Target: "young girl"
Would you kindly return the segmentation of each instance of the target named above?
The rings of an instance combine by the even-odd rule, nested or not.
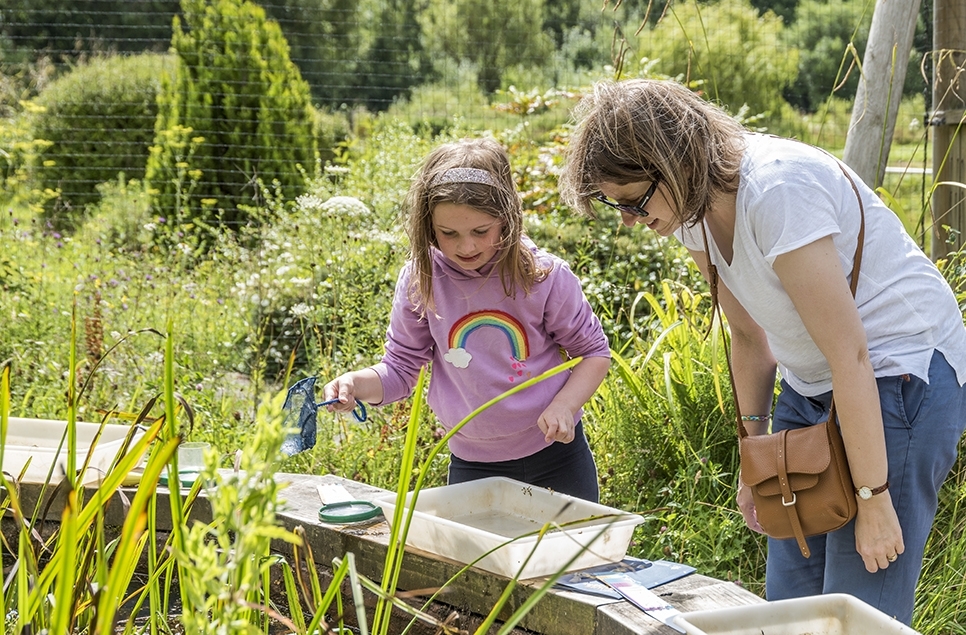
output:
[[[576,278],[564,261],[536,247],[524,234],[521,201],[515,188],[506,151],[494,140],[480,139],[444,144],[429,154],[410,189],[407,199],[410,257],[398,278],[383,359],[374,366],[341,375],[324,386],[325,400],[339,399],[329,410],[351,411],[357,400],[376,405],[390,403],[409,396],[423,366],[432,362],[428,404],[448,431],[479,406],[524,381],[559,365],[566,357],[584,357],[578,365],[504,399],[467,423],[450,441],[449,484],[501,475],[596,502],[599,495],[596,466],[580,423],[582,408],[605,377],[610,363],[609,344]]]

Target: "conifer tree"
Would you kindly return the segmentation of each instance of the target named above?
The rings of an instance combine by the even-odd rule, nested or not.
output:
[[[290,59],[288,46],[276,22],[267,19],[263,8],[245,0],[181,0],[183,18],[174,18],[172,48],[180,60],[175,74],[163,79],[155,137],[146,172],[158,213],[186,221],[195,220],[236,224],[249,220],[246,207],[260,202],[261,186],[279,187],[288,199],[301,193],[304,187],[303,169],[311,171],[318,151],[314,139],[309,88]]]

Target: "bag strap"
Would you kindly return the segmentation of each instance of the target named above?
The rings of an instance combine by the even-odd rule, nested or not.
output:
[[[792,490],[787,471],[787,431],[781,431],[776,459],[776,464],[783,503],[798,545],[804,558],[808,558],[810,554],[797,508],[797,496]],[[701,224],[706,256],[710,289],[713,303],[712,322],[713,329],[715,314],[722,325],[722,336],[734,403],[739,441],[749,435],[743,424],[737,396],[737,390],[727,336],[724,332],[721,311],[717,296],[719,279],[717,269],[710,259],[710,251],[704,219]],[[858,202],[860,214],[860,224],[850,281],[850,293],[855,298],[864,243],[865,226],[864,206],[856,184],[841,162],[837,162],[843,173],[849,181]],[[831,439],[841,434],[835,422],[834,394],[830,404],[826,431],[831,444],[836,442]]]
[[[806,558],[810,558],[810,550],[807,544],[797,509],[797,495],[792,489],[790,479],[787,470],[787,450],[788,430],[783,430],[778,433],[779,438],[776,447],[776,463],[778,474],[778,478],[782,499],[782,504],[786,511],[792,529],[802,554]]]
[[[864,206],[857,185],[842,163],[836,159],[838,165],[850,183],[858,203],[860,214],[860,225],[857,237],[857,242],[850,279],[850,290],[854,298],[856,294],[860,265],[863,253],[865,229],[865,221]],[[712,302],[712,329],[716,315],[723,328],[722,315],[718,299],[718,284],[719,278],[717,268],[711,261],[709,243],[705,223],[702,218],[701,227],[705,250],[710,290]],[[731,361],[730,348],[727,337],[722,329],[722,338],[728,369],[735,409],[738,434],[739,438],[744,438],[748,434],[743,424],[737,397],[737,390]],[[830,405],[830,420],[834,420],[834,395]]]

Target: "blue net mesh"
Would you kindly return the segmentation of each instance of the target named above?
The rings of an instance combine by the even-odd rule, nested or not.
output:
[[[317,377],[308,377],[297,382],[289,389],[283,406],[286,416],[283,425],[287,428],[294,428],[298,431],[289,434],[283,442],[281,448],[282,453],[290,456],[311,448],[315,446],[317,431],[317,414],[319,405],[315,401],[314,389]]]
[[[315,386],[317,377],[309,377],[294,383],[288,391],[283,407],[285,414],[283,425],[286,429],[295,429],[296,431],[289,434],[283,442],[281,448],[282,453],[290,456],[311,448],[315,446],[317,431],[317,414],[319,408],[336,402],[336,399],[319,403],[315,402]],[[367,420],[367,412],[365,406],[362,402],[356,402],[356,406],[353,410],[353,417],[360,423]]]

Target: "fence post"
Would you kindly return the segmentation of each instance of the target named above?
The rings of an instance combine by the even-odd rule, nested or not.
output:
[[[934,131],[933,168],[935,183],[944,183],[934,188],[932,199],[932,236],[931,255],[934,260],[963,248],[966,243],[966,149],[966,140],[961,132],[966,118],[966,79],[962,76],[966,68],[966,50],[962,49],[966,37],[966,4],[960,0],[935,0],[933,52],[933,109],[928,120]]]
[[[905,0],[900,2],[876,0],[859,83],[857,89],[844,151],[843,160],[872,188],[880,186],[883,181],[902,93],[920,5],[920,0]]]

